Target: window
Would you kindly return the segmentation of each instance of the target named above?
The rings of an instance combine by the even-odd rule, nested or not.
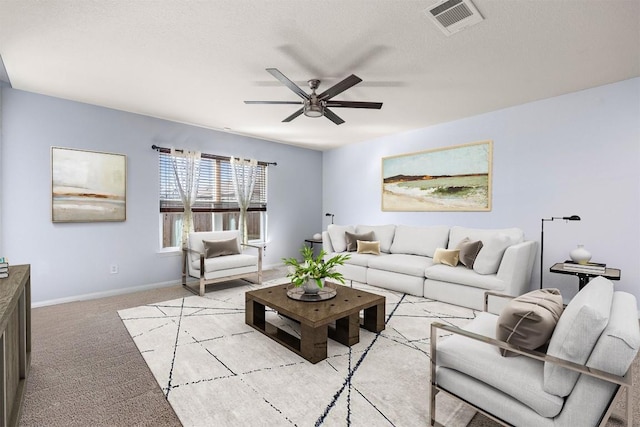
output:
[[[200,177],[195,201],[192,208],[195,231],[216,231],[237,229],[240,211],[235,195],[229,158],[203,153],[200,162]],[[166,149],[160,149],[159,156],[160,187],[159,206],[162,244],[162,248],[175,247],[180,246],[184,208],[179,192],[172,163],[174,158],[179,166],[186,161],[183,157],[172,157]],[[264,241],[266,236],[267,193],[267,164],[259,161],[257,178],[247,216],[249,240]]]

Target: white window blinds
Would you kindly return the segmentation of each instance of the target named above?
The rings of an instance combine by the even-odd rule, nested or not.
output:
[[[240,210],[237,201],[233,185],[229,158],[203,153],[201,157],[199,182],[195,202],[192,208],[192,212],[232,212]],[[179,193],[175,173],[171,164],[172,154],[160,151],[159,156],[160,184],[160,212],[183,212],[184,208]],[[259,161],[258,168],[258,174],[248,211],[267,211],[267,164]],[[175,156],[179,171],[181,162],[185,162],[184,158]]]

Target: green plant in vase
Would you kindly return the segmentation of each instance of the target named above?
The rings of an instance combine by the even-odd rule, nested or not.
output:
[[[336,255],[326,260],[323,259],[326,254],[324,250],[319,251],[318,256],[314,257],[314,253],[311,247],[305,246],[299,251],[302,255],[302,262],[295,258],[283,258],[284,264],[293,267],[287,275],[291,280],[292,284],[297,287],[304,286],[307,293],[311,293],[318,292],[324,285],[324,280],[328,278],[344,284],[344,279],[342,274],[335,270],[335,266],[342,265],[351,257],[347,254]]]

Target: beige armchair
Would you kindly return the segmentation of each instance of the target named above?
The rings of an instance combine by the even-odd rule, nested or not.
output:
[[[239,231],[235,230],[228,231],[194,232],[189,234],[187,248],[183,249],[183,260],[182,285],[195,294],[204,296],[206,285],[235,279],[252,277],[258,285],[262,283],[262,255],[263,247],[241,243],[241,236]],[[198,279],[198,288],[194,288],[187,280],[189,276]],[[244,249],[255,253],[244,253]]]
[[[460,400],[502,425],[546,427],[604,426],[612,413],[613,402],[626,391],[626,414],[622,414],[626,426],[632,426],[632,379],[631,366],[640,346],[640,330],[635,296],[624,292],[614,292],[612,282],[599,276],[581,290],[565,308],[554,329],[546,353],[530,350],[496,339],[496,328],[499,316],[485,311],[478,314],[472,322],[463,328],[435,323],[431,325],[431,426],[438,425],[435,421],[435,398],[437,393],[444,393]],[[517,357],[502,357],[500,348],[517,353]]]

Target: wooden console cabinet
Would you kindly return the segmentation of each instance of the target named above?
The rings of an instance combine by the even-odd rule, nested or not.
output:
[[[26,381],[30,366],[31,358],[31,311],[30,276],[30,265],[9,266],[9,277],[0,279],[0,378],[3,382],[0,386],[0,426],[17,426],[20,418],[26,387]]]

